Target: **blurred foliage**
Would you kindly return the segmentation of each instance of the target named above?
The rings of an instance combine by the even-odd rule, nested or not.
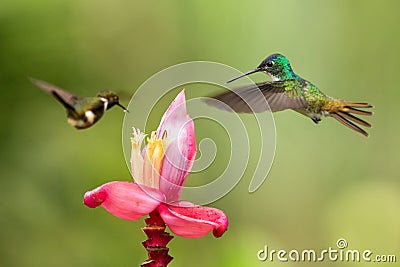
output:
[[[175,238],[171,243],[172,266],[291,266],[295,263],[259,262],[255,254],[266,245],[275,249],[324,249],[335,244],[338,238],[345,237],[351,249],[369,249],[376,253],[400,255],[400,182],[399,167],[400,163],[399,114],[396,103],[400,98],[397,80],[400,57],[400,2],[395,0],[371,1],[358,0],[252,1],[161,1],[155,2],[119,0],[95,1],[3,0],[0,9],[0,95],[1,99],[0,158],[0,223],[0,266],[137,266],[147,257],[140,243],[146,238],[141,231],[143,221],[128,222],[111,216],[101,209],[90,210],[81,204],[84,192],[107,181],[131,179],[121,150],[121,132],[123,113],[117,109],[110,110],[98,124],[88,130],[78,131],[67,125],[62,106],[27,80],[27,76],[36,77],[53,83],[84,96],[90,96],[105,88],[120,91],[124,105],[139,85],[156,72],[174,64],[196,60],[209,60],[223,63],[244,71],[254,68],[268,53],[281,52],[287,56],[298,73],[313,82],[330,95],[351,100],[371,102],[375,106],[370,138],[365,138],[327,118],[318,127],[309,120],[289,111],[276,113],[277,143],[275,161],[267,180],[255,194],[246,193],[251,176],[246,176],[232,192],[212,205],[224,210],[231,220],[228,232],[220,240],[210,236],[200,239]],[[334,263],[326,261],[320,264],[327,266],[364,266],[364,263]],[[205,135],[206,130],[199,125],[196,130],[198,136]],[[266,79],[261,73],[251,77],[257,81]],[[220,170],[214,166],[212,173],[219,174]]]

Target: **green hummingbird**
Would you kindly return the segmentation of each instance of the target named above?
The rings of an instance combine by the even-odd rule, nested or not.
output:
[[[99,92],[96,97],[81,97],[77,96],[72,93],[53,85],[43,81],[32,78],[29,78],[35,85],[54,96],[66,108],[67,112],[68,123],[78,129],[83,129],[91,127],[94,124],[102,117],[105,111],[116,105],[121,107],[125,112],[129,112],[126,108],[119,103],[119,98],[117,94],[108,90],[104,90]]]
[[[292,69],[290,62],[286,57],[280,54],[272,54],[264,60],[261,63],[256,69],[249,71],[228,81],[228,83],[232,82],[244,76],[258,72],[262,72],[268,75],[272,80],[272,82],[265,82],[247,86],[240,87],[224,93],[211,97],[220,101],[206,101],[210,104],[219,108],[224,109],[228,106],[235,112],[249,113],[269,110],[273,112],[290,109],[300,113],[310,118],[316,123],[320,122],[322,117],[326,116],[331,117],[348,127],[368,137],[368,133],[358,126],[357,124],[367,127],[372,127],[369,123],[351,114],[371,116],[372,112],[360,109],[373,107],[370,104],[343,100],[331,97],[327,95],[320,90],[313,84],[297,75]],[[264,101],[260,101],[260,91],[270,107],[268,108]]]

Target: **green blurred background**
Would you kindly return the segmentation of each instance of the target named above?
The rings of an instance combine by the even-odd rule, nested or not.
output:
[[[117,0],[112,1],[48,0],[3,0],[0,7],[0,84],[1,88],[0,177],[0,266],[137,266],[147,258],[140,242],[146,238],[139,228],[144,225],[142,220],[130,222],[113,217],[101,209],[88,209],[81,203],[84,192],[108,181],[131,179],[121,149],[121,132],[123,113],[115,107],[92,129],[77,131],[67,124],[62,106],[27,80],[28,75],[55,83],[80,95],[89,96],[106,87],[123,93],[121,103],[127,104],[132,93],[151,75],[169,66],[187,61],[204,60],[220,62],[244,71],[254,68],[265,56],[280,51],[290,59],[295,70],[330,95],[351,100],[371,102],[375,107],[369,138],[365,138],[328,118],[317,126],[309,120],[290,111],[275,114],[277,145],[275,160],[267,180],[257,192],[249,194],[247,189],[251,176],[245,177],[232,192],[212,205],[225,211],[230,220],[229,229],[220,240],[210,236],[199,239],[174,238],[170,245],[174,266],[293,266],[298,263],[259,262],[255,254],[266,245],[275,250],[336,248],[336,239],[343,237],[349,242],[349,249],[370,249],[376,254],[395,254],[400,258],[400,148],[398,103],[400,96],[397,80],[400,67],[400,2],[395,0],[373,1],[354,0],[256,1],[139,1]],[[364,266],[365,263],[326,262],[318,263],[324,266]],[[256,82],[266,79],[261,73],[251,76]],[[207,130],[199,126],[195,130],[199,137]],[[399,263],[388,263],[381,266],[395,266]],[[208,176],[220,171],[215,167]]]

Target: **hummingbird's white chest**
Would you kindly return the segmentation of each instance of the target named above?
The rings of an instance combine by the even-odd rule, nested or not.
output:
[[[104,104],[104,111],[106,111],[108,106],[108,100],[106,98],[100,97],[100,99]]]
[[[90,110],[89,110],[85,112],[85,118],[79,119],[77,120],[73,118],[68,117],[68,123],[74,127],[79,128],[86,128],[89,126],[93,125],[96,119],[96,115]]]
[[[94,111],[90,110],[86,110],[82,116],[81,115],[79,119],[77,119],[73,117],[68,117],[68,123],[72,125],[72,126],[76,128],[81,129],[87,128],[94,124],[102,115],[107,109],[108,105],[108,100],[104,98],[100,98],[103,104],[103,110],[100,114],[96,114]]]

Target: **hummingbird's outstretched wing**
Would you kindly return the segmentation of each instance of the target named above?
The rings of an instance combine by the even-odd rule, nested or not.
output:
[[[240,113],[245,113],[262,112],[268,110],[274,112],[289,109],[297,109],[304,108],[308,105],[305,99],[301,94],[301,90],[304,85],[299,80],[287,80],[283,81],[267,82],[246,86],[236,88],[231,91],[225,92],[211,97],[216,100],[207,99],[205,102],[210,105],[225,110],[229,110],[229,106],[234,111]],[[269,106],[269,108],[265,103],[265,99]]]
[[[65,107],[66,108],[70,110],[75,111],[74,107],[77,102],[80,98],[77,96],[65,90],[41,80],[36,79],[29,77],[30,81],[40,88],[49,93],[55,96]]]

